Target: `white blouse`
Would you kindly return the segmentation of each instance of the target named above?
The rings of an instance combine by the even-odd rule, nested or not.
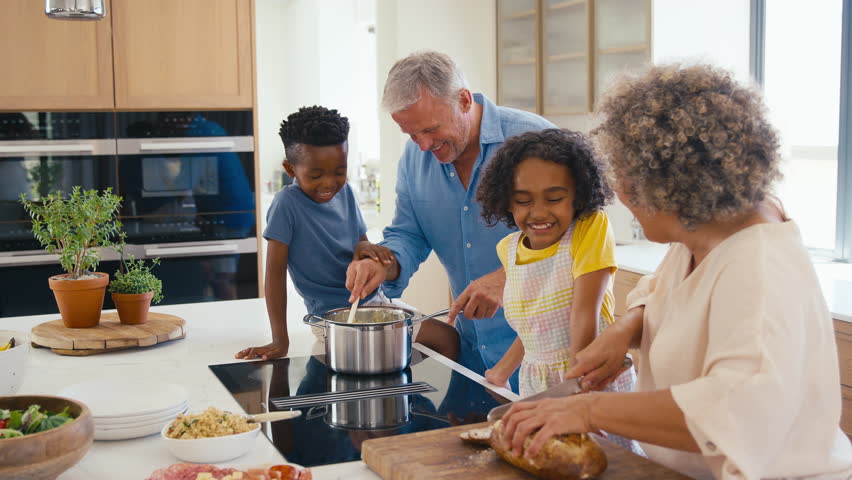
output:
[[[638,391],[651,391],[670,388],[702,453],[691,453],[642,443],[649,458],[695,478],[743,479],[791,478],[852,479],[852,446],[840,429],[841,400],[838,360],[832,322],[811,261],[794,222],[753,225],[731,236],[715,247],[690,275],[691,252],[682,244],[673,244],[655,274],[643,278],[628,296],[629,308],[645,304]]]

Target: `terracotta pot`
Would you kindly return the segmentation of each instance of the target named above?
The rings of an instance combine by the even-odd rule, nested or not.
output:
[[[139,294],[127,294],[111,293],[112,299],[116,306],[121,324],[126,324],[133,325],[145,323],[153,296],[153,291]]]
[[[109,281],[109,275],[101,272],[92,272],[98,277],[90,279],[66,280],[68,274],[57,275],[49,278],[49,286],[53,291],[65,328],[90,328],[98,325],[103,305],[106,287]]]

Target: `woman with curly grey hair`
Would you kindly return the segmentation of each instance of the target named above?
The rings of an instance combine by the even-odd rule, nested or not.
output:
[[[601,154],[608,158],[614,191],[641,223],[649,240],[672,245],[655,274],[644,277],[629,295],[626,314],[575,356],[576,364],[566,376],[582,377],[585,388],[598,391],[616,376],[629,346],[639,348],[641,356],[637,392],[625,393],[598,392],[516,405],[504,418],[506,445],[520,455],[526,438],[534,437],[523,453],[532,457],[552,435],[602,430],[640,441],[648,457],[694,478],[852,478],[852,445],[839,428],[841,402],[836,346],[830,317],[810,257],[802,244],[798,229],[771,195],[772,183],[780,177],[777,134],[769,124],[759,93],[736,83],[729,73],[707,65],[659,66],[615,84],[602,103],[603,123],[593,131]]]

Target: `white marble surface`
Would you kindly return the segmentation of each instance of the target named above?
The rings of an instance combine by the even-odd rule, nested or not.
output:
[[[238,412],[242,409],[206,366],[213,364],[234,362],[233,354],[244,347],[266,343],[270,336],[264,300],[259,299],[154,307],[153,311],[177,315],[187,320],[187,337],[183,339],[148,348],[83,357],[59,356],[43,348],[31,351],[25,380],[18,394],[55,394],[65,386],[87,380],[118,378],[155,379],[184,385],[190,391],[189,406],[191,410],[199,410],[211,406]],[[166,449],[158,435],[122,441],[97,441],[80,463],[60,476],[59,480],[91,480],[123,478],[143,480],[156,469],[180,462]],[[290,356],[307,355],[321,351],[309,329],[300,322],[305,308],[298,300],[290,303],[288,324],[291,334]],[[243,457],[224,463],[219,466],[246,467],[277,463],[285,460],[264,436],[260,434],[253,449]],[[378,479],[361,461],[344,464],[314,468],[314,479]],[[28,331],[37,324],[54,319],[56,315],[2,318],[2,329]]]
[[[831,261],[814,257],[814,266],[830,311],[833,318],[844,321],[852,322],[852,264]],[[668,250],[668,245],[648,242],[616,245],[616,259],[621,269],[645,275],[654,272]]]

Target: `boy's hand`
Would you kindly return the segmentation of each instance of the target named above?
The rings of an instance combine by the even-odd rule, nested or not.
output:
[[[359,241],[356,245],[353,256],[354,261],[360,260],[366,258],[370,258],[385,265],[390,264],[395,260],[394,254],[388,248],[374,244],[368,241]]]
[[[274,341],[266,345],[257,347],[250,347],[240,351],[235,356],[236,359],[245,359],[247,360],[257,358],[264,360],[275,358],[283,357],[287,355],[289,347],[289,340],[284,340],[282,341]]]

